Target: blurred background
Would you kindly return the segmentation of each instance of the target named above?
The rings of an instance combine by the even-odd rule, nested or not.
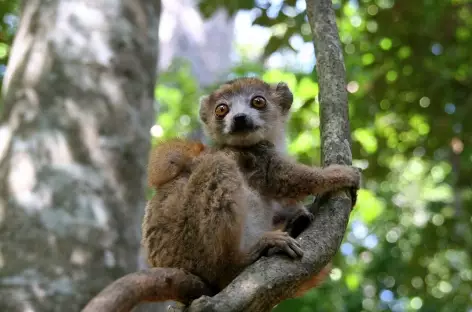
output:
[[[334,0],[334,5],[346,66],[354,164],[364,169],[363,185],[344,240],[334,262],[330,279],[304,297],[283,302],[273,311],[334,311],[405,311],[472,312],[472,2],[468,0]],[[193,0],[163,0],[160,21],[158,79],[155,88],[155,121],[149,131],[153,139],[180,135],[202,138],[197,116],[198,98],[223,81],[239,76],[256,75],[269,82],[287,81],[295,97],[289,129],[289,152],[301,162],[318,165],[320,157],[319,115],[317,74],[314,70],[316,62],[310,29],[305,15],[305,0],[237,1],[205,0],[199,3]],[[4,75],[12,41],[18,26],[18,2],[0,0],[0,76]],[[3,263],[8,262],[7,253],[0,257],[0,272],[5,269]],[[8,287],[4,279],[0,287]]]

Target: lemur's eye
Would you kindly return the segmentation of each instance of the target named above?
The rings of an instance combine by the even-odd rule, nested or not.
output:
[[[218,118],[222,118],[229,112],[229,108],[228,105],[224,104],[220,104],[216,106],[215,110],[215,114]]]
[[[266,101],[263,97],[259,96],[255,96],[251,101],[251,105],[256,108],[259,109],[261,109],[265,107],[266,105]]]

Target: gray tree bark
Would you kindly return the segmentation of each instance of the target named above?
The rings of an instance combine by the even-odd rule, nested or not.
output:
[[[15,38],[4,82],[4,106],[0,127],[0,311],[79,311],[89,300],[109,283],[138,267],[140,227],[145,200],[145,170],[150,140],[149,130],[154,120],[153,98],[156,76],[160,0],[113,1],[57,0],[44,1],[30,0],[22,3],[20,25]]]

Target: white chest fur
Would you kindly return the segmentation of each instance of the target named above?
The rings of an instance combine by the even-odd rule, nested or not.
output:
[[[282,206],[279,202],[271,199],[265,198],[253,190],[248,188],[247,205],[247,210],[246,219],[244,225],[244,231],[241,242],[241,249],[244,251],[248,251],[262,236],[265,232],[273,230],[273,218],[276,213],[281,210]]]

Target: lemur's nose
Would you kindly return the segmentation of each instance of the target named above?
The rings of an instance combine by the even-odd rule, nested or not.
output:
[[[245,131],[251,129],[252,127],[252,123],[251,121],[246,114],[243,114],[242,113],[235,115],[233,118],[233,126],[232,128],[233,132]]]
[[[238,114],[233,117],[234,123],[239,123],[243,124],[247,122],[247,116],[244,114]]]

